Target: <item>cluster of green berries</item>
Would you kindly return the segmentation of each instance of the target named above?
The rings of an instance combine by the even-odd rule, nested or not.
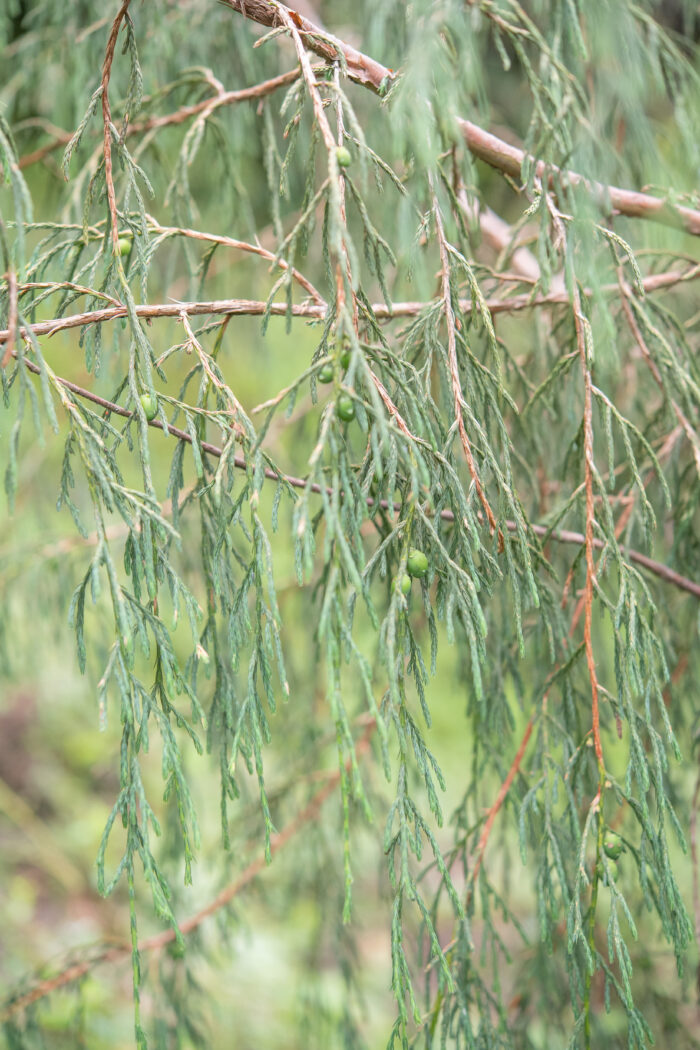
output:
[[[422,550],[415,548],[411,548],[408,555],[406,569],[408,570],[401,576],[400,580],[395,579],[395,586],[398,582],[399,589],[404,596],[408,596],[411,590],[412,584],[412,578],[421,578],[427,574],[429,567],[429,562],[427,556]]]
[[[333,363],[329,361],[324,363],[319,370],[317,374],[318,381],[323,384],[328,384],[334,381],[334,368]],[[346,370],[350,362],[350,351],[348,347],[344,347],[340,355],[339,359],[341,367]]]
[[[355,404],[350,396],[342,392],[338,397],[336,403],[336,411],[339,418],[344,422],[351,422],[356,416]],[[333,382],[335,374],[334,364],[329,361],[323,364],[317,374],[317,380],[323,384],[329,384]],[[350,347],[345,344],[339,358],[339,363],[343,370],[348,368],[350,361]]]

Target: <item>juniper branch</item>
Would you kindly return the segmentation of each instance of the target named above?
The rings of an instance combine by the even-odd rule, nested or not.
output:
[[[290,265],[275,253],[258,244],[254,244],[223,235],[218,235],[188,228],[178,227],[162,226],[151,216],[147,216],[149,223],[149,227],[154,233],[181,236],[206,243],[217,244],[257,255],[284,270],[289,270],[292,276],[311,297],[318,306],[325,308],[325,300],[309,280],[298,270]]]
[[[8,364],[14,352],[18,319],[18,290],[17,277],[14,269],[10,268],[7,273],[8,297],[8,325],[6,342],[6,346],[0,362],[0,367],[5,368]]]
[[[631,560],[666,582],[700,599],[700,584],[678,573],[669,567],[632,548],[621,548]],[[68,380],[56,376],[56,381],[76,394],[123,418],[133,418],[134,412],[104,398]],[[586,541],[585,535],[571,530],[552,529],[540,524],[530,523],[529,528],[535,535],[555,542],[582,546]],[[281,481],[295,489],[307,489],[316,494],[321,494],[324,490],[320,484],[315,482],[310,485],[306,479],[287,474],[265,466],[263,473],[269,480]],[[378,501],[367,495],[366,502],[368,507],[378,506],[382,510],[400,513],[401,505],[383,499]],[[169,424],[167,428],[168,434],[191,445],[193,439],[189,433]],[[223,449],[211,442],[201,441],[200,446],[203,451],[219,459],[223,454]],[[231,460],[237,469],[246,470],[248,465],[244,456],[236,455]],[[450,509],[443,509],[438,516],[444,521],[455,521],[455,515]],[[23,365],[36,374],[41,374],[38,366],[25,358]],[[519,528],[516,522],[506,519],[504,524],[508,530],[514,532]],[[159,420],[148,421],[148,426],[157,429],[166,430]],[[603,541],[594,536],[593,547],[601,550],[605,545]],[[328,495],[333,495],[333,490],[329,488],[325,490]]]
[[[153,304],[138,304],[133,308],[137,317],[152,319],[170,317],[177,318],[184,312],[191,316],[200,315],[242,315],[261,316],[268,312],[274,316],[284,316],[291,310],[292,316],[322,321],[326,313],[325,303],[294,304],[290,307],[287,303],[267,303],[257,300],[231,299],[223,300]],[[61,331],[90,324],[101,324],[128,317],[126,305],[118,306],[50,319],[19,328],[20,334],[26,338],[30,332],[37,336],[51,336]],[[546,295],[525,294],[504,298],[491,298],[484,300],[491,314],[517,312],[552,305],[567,305],[570,299],[565,291],[558,290]],[[393,302],[391,306],[379,302],[372,304],[372,312],[377,319],[383,321],[417,316],[431,307],[432,303],[423,301]],[[667,289],[677,284],[697,280],[700,276],[700,266],[692,266],[686,270],[650,275],[643,280],[644,291],[648,293]],[[602,286],[601,291],[607,295],[620,295],[620,287],[618,282]],[[474,309],[471,299],[458,300],[460,311],[469,315]],[[0,329],[0,344],[6,343],[10,337],[10,329]],[[242,242],[236,242],[235,246],[247,251],[256,251],[255,246]],[[55,282],[56,290],[71,286],[68,282]],[[215,235],[203,234],[200,239],[218,240]],[[104,295],[93,289],[89,289],[89,295]],[[262,249],[258,254],[268,257],[266,249]],[[222,238],[221,243],[228,243],[234,239]],[[180,230],[163,226],[164,230]],[[183,235],[191,235],[184,228]],[[192,231],[192,236],[198,236],[197,231]]]
[[[112,134],[111,114],[108,91],[112,65],[117,39],[121,25],[130,4],[130,0],[124,0],[113,22],[107,44],[103,67],[102,80],[103,146],[103,151],[108,202],[111,219],[113,252],[118,254],[118,224],[117,207],[112,168],[112,154],[111,150]]]
[[[126,137],[180,124],[210,108],[212,112],[218,108],[244,101],[263,98],[298,79],[299,71],[295,69],[250,87],[225,92],[192,105],[181,107],[172,113],[155,116],[129,124],[126,130]],[[72,133],[62,131],[47,143],[19,158],[18,165],[21,170],[31,166],[68,143],[72,137]]]
[[[604,211],[653,221],[682,228],[694,236],[700,236],[700,211],[638,191],[624,189],[592,180],[578,173],[548,165],[466,119],[458,118],[458,126],[470,151],[492,167],[516,180],[521,178],[522,168],[526,161],[532,164],[537,177],[545,180],[547,189],[554,189],[557,183],[583,187]],[[394,71],[328,33],[275,0],[221,0],[226,6],[263,25],[274,27],[285,24],[281,9],[287,18],[292,17],[306,46],[331,63],[342,53],[351,79],[380,93],[398,76]]]
[[[456,346],[455,318],[452,303],[449,256],[442,218],[437,198],[433,189],[433,206],[441,263],[441,280],[443,307],[446,321],[448,341],[448,358],[453,397],[453,406],[462,445],[470,475],[492,532],[496,532],[497,526],[496,520],[483,488],[475,463],[470,441],[465,426],[463,412],[464,396],[462,392],[459,375]],[[499,533],[499,538],[502,545],[502,538]]]

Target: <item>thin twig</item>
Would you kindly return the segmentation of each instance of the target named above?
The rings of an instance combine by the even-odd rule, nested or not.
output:
[[[575,275],[571,273],[570,278],[574,324],[584,387],[583,437],[584,451],[585,503],[585,536],[584,541],[586,562],[584,636],[586,656],[591,687],[593,736],[595,752],[601,778],[604,778],[604,763],[600,730],[599,707],[599,690],[592,636],[593,605],[596,576],[594,531],[595,525],[593,419],[592,383],[585,330],[586,321],[583,314],[580,293]]]
[[[460,185],[456,198],[467,221],[476,223],[485,242],[499,254],[509,248],[513,241],[513,228],[490,208],[482,203],[471,204],[464,186]],[[510,264],[515,274],[535,283],[541,279],[541,271],[537,259],[528,248],[521,246],[512,249]]]
[[[302,75],[311,99],[315,118],[327,152],[329,180],[331,185],[336,187],[337,193],[338,215],[343,231],[340,237],[340,250],[333,253],[338,256],[335,260],[336,304],[336,313],[339,317],[345,309],[345,291],[344,280],[346,277],[353,304],[353,316],[357,317],[357,305],[350,267],[350,258],[345,238],[346,221],[344,197],[344,179],[340,172],[336,152],[336,142],[326,114],[317,79],[298,28],[301,17],[294,12],[287,11],[281,3],[278,7],[278,16],[282,23],[290,32],[298,58]],[[333,192],[331,188],[331,202],[333,199]]]
[[[8,306],[8,335],[5,350],[0,363],[0,367],[5,368],[13,355],[15,348],[16,332],[18,321],[18,294],[17,279],[15,271],[10,267],[7,272],[8,296],[9,301]]]
[[[243,101],[262,98],[295,81],[299,76],[299,69],[294,69],[250,87],[222,92],[193,105],[184,106],[171,113],[151,117],[130,126],[129,133],[134,134],[179,124],[208,110],[213,110]]]
[[[387,410],[396,423],[400,431],[410,440],[415,442],[418,440],[409,428],[391,397],[381,381],[374,371],[370,369],[372,380]]]
[[[690,444],[694,459],[697,473],[700,478],[700,446],[697,435],[690,422],[676,401],[667,391],[658,367],[647,344],[630,304],[631,290],[620,274],[621,301],[622,309],[630,329],[639,349],[664,397],[668,399],[675,414]]]
[[[180,124],[210,107],[212,111],[221,107],[252,99],[259,99],[293,82],[299,75],[298,68],[247,88],[224,92],[195,104],[182,107],[172,113],[155,116],[130,124],[126,130],[126,137],[168,126]],[[72,139],[72,133],[62,131],[47,143],[20,158],[18,163],[19,169],[24,169],[38,162],[55,150],[67,144]]]
[[[178,317],[183,311],[190,315],[224,314],[260,316],[267,311],[274,316],[284,316],[290,308],[287,303],[271,303],[242,299],[135,305],[136,316],[147,318]],[[31,331],[35,336],[52,335],[60,331],[89,324],[110,322],[127,316],[127,306],[119,306],[38,322],[19,330],[25,338]],[[565,293],[557,291],[548,295],[534,296],[528,294],[502,299],[487,299],[486,304],[492,314],[513,312],[555,304],[567,305],[570,301]],[[372,303],[372,310],[377,320],[389,320],[415,316],[434,306],[432,302],[409,301],[393,303],[391,308],[384,303]],[[694,266],[685,271],[672,271],[666,274],[651,275],[643,280],[645,292],[652,292],[700,277],[700,266]],[[324,319],[327,306],[316,302],[291,306],[291,315],[311,319]],[[466,299],[459,302],[460,311],[466,315],[473,311],[472,301]],[[619,284],[602,285],[601,291],[607,294],[619,294]],[[0,345],[9,339],[9,329],[0,330]],[[246,242],[240,242],[236,245],[249,252],[255,248]],[[201,239],[214,240],[214,235],[207,234]],[[221,243],[228,243],[228,239],[222,238]],[[263,255],[265,250],[257,253]]]
[[[102,75],[102,82],[103,149],[107,195],[111,220],[113,251],[117,255],[119,234],[117,207],[113,176],[111,145],[112,134],[111,121],[111,115],[108,92],[111,71],[117,39],[121,25],[130,4],[130,0],[125,0],[113,22],[106,49]]]
[[[533,711],[529,719],[512,763],[495,800],[487,812],[485,822],[475,852],[475,859],[469,877],[469,886],[466,896],[467,909],[471,902],[484,856],[495,820],[503,804],[513,782],[521,766],[534,725],[537,713]],[[450,954],[458,942],[458,938],[453,935],[449,942],[442,949],[444,955]],[[425,968],[428,972],[435,964],[438,957],[433,957]],[[546,704],[548,692],[545,692],[543,699],[543,709]],[[438,1003],[433,1014],[437,1016]]]
[[[448,342],[448,358],[453,397],[454,411],[462,446],[473,483],[478,497],[481,503],[492,533],[497,530],[497,523],[489,502],[484,492],[474,458],[463,415],[464,397],[460,383],[456,344],[456,324],[452,301],[448,247],[437,197],[433,189],[433,210],[440,253],[442,296],[446,321]],[[499,540],[502,545],[502,537],[499,531]]]
[[[700,599],[700,584],[676,572],[669,567],[631,548],[621,548],[629,559],[670,584]],[[125,418],[131,418],[134,413],[120,405],[109,401],[70,381],[57,376],[56,381],[78,395],[99,405],[110,412]],[[547,526],[531,523],[528,527],[533,534],[559,543],[581,545],[586,542],[585,535],[569,530],[550,530]],[[309,486],[307,480],[266,467],[263,472],[268,479],[286,484],[295,489],[307,489],[316,494],[323,493],[323,487],[315,482]],[[192,440],[190,433],[168,424],[168,431],[172,436],[191,444]],[[200,447],[204,452],[220,458],[224,450],[210,442],[202,441]],[[398,513],[401,508],[399,503],[380,500],[377,505],[383,510]],[[232,461],[237,469],[247,469],[245,457],[236,454]],[[33,362],[24,357],[23,365],[36,374],[40,374],[40,368]],[[440,519],[447,521],[455,521],[455,514],[450,510],[446,509],[440,512]],[[504,523],[510,532],[519,528],[516,522],[506,519]],[[606,544],[596,536],[593,541],[594,548],[602,549]],[[163,424],[155,418],[147,425],[163,430]],[[366,500],[368,508],[374,506],[377,501],[369,495]],[[332,495],[332,489],[326,489],[327,494]]]
[[[208,243],[217,244],[257,255],[267,260],[285,270],[289,270],[292,276],[313,299],[315,303],[325,309],[326,305],[324,298],[304,275],[281,258],[275,253],[259,245],[222,235],[218,235],[187,228],[161,226],[152,216],[146,216],[149,223],[149,231],[159,234],[178,235]]]
[[[584,398],[583,411],[584,478],[585,490],[585,537],[584,544],[586,567],[584,598],[584,642],[591,692],[591,713],[593,742],[598,770],[598,784],[596,794],[591,804],[591,811],[600,811],[606,777],[600,727],[599,688],[592,633],[593,611],[596,576],[594,530],[596,522],[594,488],[595,463],[593,441],[593,390],[587,334],[588,322],[583,312],[582,303],[571,254],[567,254],[568,283],[571,289],[574,324],[582,377]],[[583,1003],[584,1025],[584,1043],[586,1050],[591,1048],[591,991],[594,968],[589,965],[586,970]],[[595,959],[595,931],[599,885],[597,876],[593,882],[589,912],[587,941],[591,959]],[[603,828],[599,819],[596,842],[596,865],[600,862]],[[556,210],[550,205],[553,215],[558,218]]]
[[[477,881],[479,872],[495,819],[504,802],[510,788],[520,768],[535,723],[535,712],[533,712],[529,719],[515,756],[507,775],[503,781],[497,797],[487,813],[486,819],[477,845],[474,862],[470,877],[472,886],[469,892],[470,898]]]
[[[68,144],[71,140],[73,136],[73,132],[63,132],[52,139],[43,145],[19,158],[18,165],[21,170],[26,168],[40,161],[60,147]]]

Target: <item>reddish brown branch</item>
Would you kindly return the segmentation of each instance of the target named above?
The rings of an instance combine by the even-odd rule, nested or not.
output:
[[[134,134],[179,124],[199,115],[208,109],[213,110],[243,101],[262,98],[295,81],[299,76],[299,69],[292,70],[250,87],[223,92],[212,98],[205,99],[198,103],[182,107],[173,113],[154,116],[133,124],[129,127],[129,133]]]
[[[700,584],[676,572],[669,567],[631,548],[621,548],[629,559],[666,582],[700,599]],[[57,382],[78,395],[99,405],[110,412],[125,418],[132,418],[133,412],[61,377],[55,377]],[[531,523],[528,528],[536,535],[560,543],[580,545],[585,544],[585,535],[569,530],[549,530],[546,526]],[[281,481],[296,489],[308,489],[319,495],[323,490],[321,485],[315,482],[309,485],[306,479],[282,473],[266,466],[264,473],[267,478],[274,481]],[[219,458],[223,453],[223,449],[209,442],[203,441],[200,447],[207,453]],[[190,444],[192,440],[190,434],[169,424],[168,433]],[[384,510],[396,513],[400,511],[400,504],[380,499],[379,506]],[[234,465],[239,469],[247,469],[244,456],[238,455],[233,458]],[[446,509],[440,512],[441,519],[454,522],[455,516],[452,511]],[[25,357],[24,365],[36,374],[40,373],[39,367]],[[509,531],[515,531],[518,527],[514,521],[506,520],[505,525]],[[164,429],[160,420],[153,420],[147,425],[159,429]],[[594,537],[594,547],[601,550],[605,545],[602,540]],[[376,501],[369,495],[366,500],[368,506],[374,506]],[[333,493],[327,489],[328,495]]]
[[[496,817],[502,807],[509,790],[520,768],[534,725],[536,713],[533,711],[527,724],[516,754],[507,775],[502,784],[496,799],[487,812],[486,819],[475,853],[475,860],[469,876],[469,886],[466,896],[466,907],[470,905],[477,882],[484,855]],[[457,940],[454,936],[443,948],[443,954],[447,955],[457,944]],[[434,964],[434,957],[425,969],[429,970]],[[546,703],[547,693],[542,702]]]
[[[395,76],[392,70],[340,40],[306,18],[280,3],[270,3],[265,0],[221,0],[225,5],[262,25],[269,27],[288,26],[290,19],[301,36],[305,47],[331,63],[336,62],[341,54],[347,66],[349,75],[353,80],[380,92],[385,82]]]
[[[409,440],[416,441],[415,435],[413,435],[391,397],[378,376],[371,370],[372,380],[387,410],[399,429]]]
[[[596,757],[602,784],[605,770],[600,730],[599,689],[592,636],[593,603],[596,578],[594,531],[595,522],[593,425],[592,381],[588,356],[588,351],[580,293],[573,272],[571,278],[574,322],[584,388],[584,403],[583,426],[585,487],[585,541],[586,574],[584,596],[584,642],[591,689],[593,738]]]
[[[162,226],[149,216],[149,230],[157,234],[169,234],[182,236],[207,243],[216,244],[254,254],[271,262],[283,270],[289,270],[292,276],[299,284],[313,299],[316,304],[325,308],[326,304],[322,296],[308,279],[299,271],[273,252],[257,244],[242,241],[228,236],[218,235],[187,228]]]
[[[183,311],[190,315],[222,314],[241,315],[263,315],[268,306],[265,302],[239,299],[183,303],[145,304],[135,306],[137,317],[148,318],[178,317]],[[121,306],[102,309],[36,323],[19,331],[26,337],[31,331],[35,336],[52,335],[60,331],[93,323],[104,323],[127,317],[127,307]],[[485,300],[491,314],[514,312],[550,305],[569,304],[568,295],[560,290],[548,295],[534,296],[529,294]],[[418,315],[432,305],[427,301],[394,302],[390,308],[384,302],[371,305],[375,317],[380,320],[389,320]],[[644,291],[651,292],[700,277],[700,266],[694,266],[684,271],[672,271],[643,278]],[[232,239],[185,229],[155,226],[156,230],[176,230],[184,235],[231,245],[246,251],[254,251],[266,259],[272,254],[245,242],[237,242]],[[322,301],[291,306],[293,316],[312,319],[324,319],[326,304]],[[320,295],[300,273],[293,271],[293,277],[315,297]],[[269,308],[272,315],[283,316],[288,310],[287,303],[273,303]],[[474,309],[471,300],[459,300],[460,312],[468,314]],[[610,294],[619,294],[619,284],[615,283],[602,286],[601,291]],[[0,345],[9,339],[9,329],[0,330]],[[67,286],[58,281],[56,288]],[[101,294],[91,289],[91,295]],[[279,259],[278,264],[284,268],[284,263]]]
[[[107,195],[111,222],[113,249],[114,253],[118,254],[118,243],[119,235],[116,197],[113,180],[111,114],[108,92],[111,71],[117,39],[121,25],[130,4],[130,0],[125,0],[113,22],[107,44],[103,66],[102,81],[103,149]]]
[[[700,236],[700,212],[645,193],[620,188],[591,180],[576,172],[560,169],[531,157],[522,150],[509,144],[469,121],[460,118],[458,122],[470,152],[491,166],[517,180],[521,178],[522,167],[526,160],[533,164],[538,177],[547,176],[547,189],[556,190],[558,184],[584,187],[606,214],[617,213],[630,217],[641,218],[683,228],[694,236]]]
[[[448,346],[448,358],[453,397],[454,411],[462,446],[473,483],[492,533],[497,530],[497,522],[482,486],[464,421],[463,409],[464,399],[460,381],[456,347],[456,324],[452,301],[448,247],[437,198],[433,193],[433,209],[440,252],[442,296],[447,328]],[[504,542],[499,531],[500,546]]]
[[[460,119],[458,124],[470,151],[491,166],[517,180],[521,178],[523,164],[527,160],[534,165],[538,177],[547,176],[548,189],[556,189],[556,183],[583,186],[604,211],[645,219],[683,228],[695,236],[700,236],[700,211],[672,203],[645,193],[619,188],[588,179],[578,173],[546,165],[468,120]],[[336,61],[341,51],[346,61],[350,78],[379,92],[395,77],[394,71],[325,32],[308,20],[295,15],[295,23],[302,36],[305,46],[330,62]],[[263,25],[274,27],[283,23],[277,11],[284,5],[263,0],[221,0],[230,8]]]
[[[534,726],[535,716],[534,711],[529,720],[517,751],[507,775],[502,784],[495,801],[488,811],[485,823],[477,846],[475,859],[471,874],[472,887],[469,896],[476,885],[479,872],[495,819],[504,802],[510,788],[519,770]]]
[[[136,317],[151,318],[180,317],[183,312],[191,316],[216,314],[225,315],[248,315],[259,316],[265,313],[267,306],[265,302],[240,299],[194,302],[135,305]],[[26,328],[22,326],[20,330],[23,336],[28,336],[30,330],[35,336],[51,336],[61,331],[85,325],[109,322],[128,317],[128,311],[126,305],[117,307],[109,307],[61,318],[36,323]],[[291,306],[293,316],[323,318],[326,307],[314,304],[309,304],[302,306]],[[282,317],[289,308],[286,303],[273,303],[269,313]],[[0,330],[0,344],[9,338],[9,330]]]
[[[9,362],[14,352],[17,326],[18,320],[18,294],[17,279],[15,271],[10,267],[6,273],[8,288],[8,325],[5,351],[0,362],[0,367],[5,368]]]
[[[73,137],[72,133],[66,132],[55,137],[43,145],[19,158],[18,165],[21,170],[26,168],[42,160],[57,149],[68,144]]]
[[[126,136],[142,133],[168,126],[178,125],[208,109],[213,110],[242,101],[262,98],[291,83],[299,77],[299,71],[296,69],[247,88],[223,92],[219,95],[205,99],[198,103],[183,107],[171,113],[151,117],[129,125],[126,130]],[[19,161],[19,168],[24,169],[38,162],[58,148],[67,144],[72,138],[71,133],[62,132],[47,143],[33,151],[22,156]]]

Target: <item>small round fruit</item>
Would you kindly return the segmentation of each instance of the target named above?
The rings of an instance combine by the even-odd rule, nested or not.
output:
[[[158,406],[157,398],[148,393],[140,394],[140,401],[147,420],[151,421],[157,416]]]
[[[118,241],[118,246],[119,252],[122,258],[128,256],[130,252],[131,248],[131,239],[126,237],[120,237]]]
[[[613,860],[618,860],[624,849],[624,845],[621,838],[613,831],[609,831],[604,835],[603,848],[606,855]]]
[[[598,879],[607,883],[608,885],[612,882],[616,882],[619,875],[619,869],[615,860],[609,859],[606,866],[601,860],[596,867],[596,874]]]
[[[322,365],[317,374],[318,381],[323,384],[328,384],[332,382],[334,377],[334,371],[331,363],[328,362]]]
[[[338,146],[336,149],[336,158],[340,167],[347,168],[352,162],[352,156],[349,150],[344,146]]]
[[[185,947],[184,942],[178,943],[176,940],[169,943],[167,950],[170,957],[176,959],[183,958],[185,955]]]
[[[345,422],[350,422],[355,418],[356,412],[355,406],[351,397],[346,394],[341,394],[338,398],[336,404],[336,410],[340,419]]]
[[[341,353],[339,358],[342,369],[347,369],[349,365],[351,356],[349,348],[344,348]]]
[[[413,547],[409,552],[407,563],[407,572],[412,577],[422,577],[426,575],[429,567],[428,559],[424,552]]]
[[[412,582],[411,578],[408,574],[404,573],[401,577],[399,584],[401,592],[404,596],[408,596],[410,594],[412,586]]]

